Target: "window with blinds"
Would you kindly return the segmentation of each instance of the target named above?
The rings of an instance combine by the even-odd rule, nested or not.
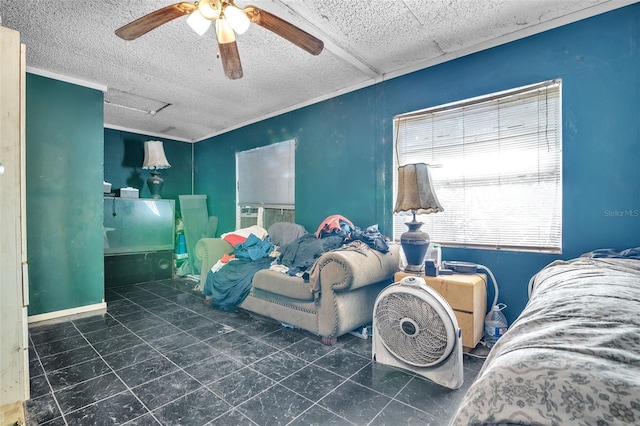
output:
[[[275,221],[293,221],[295,200],[295,140],[290,140],[236,153],[237,189],[237,228],[242,228],[252,225],[258,225],[266,228]]]
[[[561,80],[555,80],[401,115],[394,118],[395,166],[421,162],[429,164],[435,192],[445,211],[440,213],[417,216],[431,240],[448,246],[553,252],[560,252],[562,247],[562,146],[561,123]],[[394,238],[398,239],[407,228],[403,223],[411,216],[394,216]],[[394,200],[397,189],[394,183]]]

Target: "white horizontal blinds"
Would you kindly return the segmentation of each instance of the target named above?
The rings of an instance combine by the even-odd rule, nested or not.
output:
[[[239,206],[293,206],[295,202],[295,140],[290,140],[283,142],[269,145],[246,151],[236,153],[238,202]]]
[[[469,101],[396,117],[394,123],[397,148],[397,164],[424,162],[432,165],[431,172],[434,190],[445,211],[440,213],[419,216],[419,220],[425,223],[422,229],[429,234],[432,240],[446,245],[526,250],[561,251],[562,202],[560,81],[554,81]],[[394,237],[398,238],[406,230],[405,217],[394,217]]]

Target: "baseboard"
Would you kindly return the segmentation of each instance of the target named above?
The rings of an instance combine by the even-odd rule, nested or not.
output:
[[[59,319],[68,320],[70,315],[76,318],[86,316],[97,315],[106,313],[107,305],[104,301],[101,303],[95,304],[46,313],[34,315],[28,317],[28,323],[30,324],[38,322],[54,320]]]

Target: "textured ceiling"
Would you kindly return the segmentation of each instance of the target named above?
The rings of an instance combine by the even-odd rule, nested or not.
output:
[[[319,56],[313,56],[256,24],[236,38],[245,76],[239,80],[226,79],[217,55],[217,45],[212,29],[201,38],[191,30],[183,17],[168,23],[133,41],[125,41],[115,36],[115,29],[157,9],[171,4],[170,0],[129,1],[125,0],[0,0],[1,25],[21,31],[22,42],[26,44],[29,71],[105,87],[105,126],[190,142],[195,142],[286,111],[467,54],[630,4],[635,0],[273,0],[257,0],[251,3],[298,26],[324,41],[325,49]],[[237,0],[237,5],[242,8],[250,3]]]

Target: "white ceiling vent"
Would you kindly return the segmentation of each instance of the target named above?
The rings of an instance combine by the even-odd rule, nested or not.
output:
[[[171,105],[170,103],[152,99],[126,92],[115,90],[109,90],[105,93],[104,100],[105,105],[116,107],[153,115]]]

